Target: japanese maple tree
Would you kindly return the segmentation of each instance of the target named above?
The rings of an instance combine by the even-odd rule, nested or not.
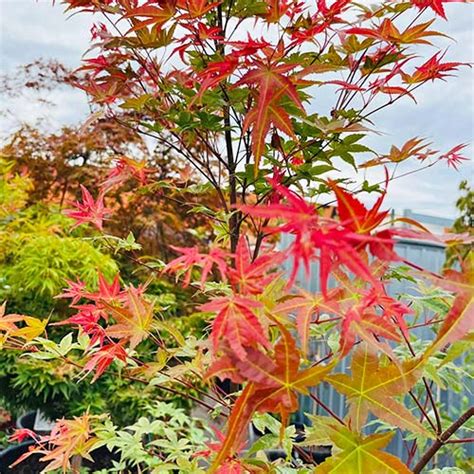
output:
[[[275,472],[271,462],[254,455],[245,433],[253,418],[270,413],[280,421],[279,438],[282,444],[291,414],[298,410],[301,395],[311,396],[325,414],[311,429],[325,429],[334,454],[313,471],[324,473],[419,473],[474,413],[472,407],[446,427],[427,371],[436,361],[441,366],[454,346],[458,357],[472,336],[474,320],[472,253],[457,262],[458,268],[439,275],[422,269],[399,256],[394,245],[399,237],[439,241],[451,245],[473,241],[468,235],[434,236],[416,222],[404,218],[405,228],[395,227],[383,198],[397,182],[397,163],[411,161],[419,166],[413,172],[435,165],[461,166],[464,144],[454,144],[450,150],[436,152],[420,137],[398,144],[385,153],[371,150],[363,143],[380,111],[398,101],[408,101],[416,112],[416,91],[427,82],[444,79],[469,64],[451,61],[435,48],[436,39],[445,35],[434,29],[436,15],[446,19],[445,0],[380,1],[370,6],[348,0],[325,1],[267,0],[62,0],[68,13],[94,15],[91,49],[73,78],[75,85],[85,91],[95,105],[93,120],[103,116],[150,138],[182,158],[200,174],[201,182],[191,190],[198,195],[212,189],[217,199],[193,208],[212,222],[212,228],[194,248],[172,247],[177,257],[161,266],[163,274],[175,274],[177,283],[195,288],[195,308],[208,322],[208,339],[187,342],[166,319],[166,308],[158,306],[146,293],[146,287],[101,279],[98,292],[72,281],[62,295],[77,313],[68,320],[87,340],[78,373],[95,379],[118,364],[123,376],[184,394],[201,379],[208,381],[208,393],[188,396],[208,410],[218,409],[224,428],[204,455],[198,472],[177,467],[182,472],[233,473]],[[65,212],[79,224],[91,224],[101,231],[114,212],[107,207],[109,193],[132,177],[137,188],[153,185],[153,174],[145,165],[125,155],[95,189],[82,188],[82,197]],[[434,317],[421,323],[434,329],[434,339],[417,345],[411,302],[397,299],[387,291],[394,276],[439,288],[445,302]],[[60,455],[50,466],[68,468],[68,455],[86,453],[102,443],[89,427],[78,441],[69,434],[79,421],[61,421],[48,439],[42,439],[38,450],[47,462]],[[34,339],[42,326],[23,316],[5,315],[0,320],[4,341],[25,339],[40,352],[44,339]],[[407,454],[403,461],[385,451],[393,433],[365,434],[369,413],[386,426],[406,433]],[[315,388],[329,384],[346,397],[347,415],[343,418],[318,398]],[[355,172],[379,166],[387,178],[354,189]],[[134,349],[147,338],[156,343],[156,362],[141,362]],[[319,278],[320,292],[304,290],[302,278]],[[374,205],[368,207],[359,196],[363,190],[379,193]],[[334,99],[328,112],[318,109],[321,95]],[[324,350],[314,353],[310,346],[317,333]],[[311,460],[300,456],[299,470],[306,473]],[[152,279],[158,265],[142,259]],[[340,373],[340,363],[348,357],[351,373]],[[224,394],[216,380],[233,382]],[[171,334],[174,344],[165,345],[161,335]],[[419,45],[436,49],[425,57]],[[289,236],[289,245],[281,246],[281,235]],[[398,264],[404,262],[404,273],[397,273]],[[456,437],[459,444],[473,440]]]

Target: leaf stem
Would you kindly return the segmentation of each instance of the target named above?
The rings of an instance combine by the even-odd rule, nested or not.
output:
[[[310,397],[319,405],[329,414],[342,425],[345,425],[345,422],[333,411],[323,402],[315,395],[313,393],[309,393]]]

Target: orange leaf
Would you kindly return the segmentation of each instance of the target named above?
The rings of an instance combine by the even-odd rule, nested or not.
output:
[[[425,353],[425,357],[460,339],[472,331],[474,331],[474,259],[472,254],[464,264],[461,271],[449,270],[445,272],[447,280],[436,280],[440,286],[452,291],[456,292],[456,297],[450,310],[446,316],[435,340]]]
[[[105,301],[101,304],[108,310],[117,323],[107,327],[105,331],[108,336],[113,338],[129,340],[130,346],[133,350],[141,341],[147,337],[152,327],[154,312],[153,304],[146,300],[137,288],[130,287],[126,289],[124,297],[125,303],[124,307],[113,305]]]
[[[296,318],[296,323],[302,346],[302,354],[307,357],[308,351],[309,329],[312,321],[322,312],[341,315],[338,303],[334,301],[335,294],[340,290],[330,290],[327,296],[320,294],[313,294],[299,288],[298,295],[278,305],[274,310],[276,314],[281,314],[285,315],[294,314]]]
[[[349,411],[348,415],[352,427],[359,432],[365,424],[369,411],[381,419],[402,429],[407,429],[413,432],[429,436],[431,435],[420,423],[414,415],[393,397],[407,392],[416,382],[419,378],[423,359],[416,359],[396,364],[392,362],[386,366],[382,366],[377,356],[367,343],[362,343],[353,356],[351,368],[353,372],[350,376],[346,374],[336,374],[330,375],[324,378],[340,392],[348,397]]]
[[[283,431],[290,413],[294,412],[298,407],[297,393],[308,394],[309,388],[317,385],[332,368],[333,364],[326,366],[319,365],[300,370],[300,354],[296,347],[296,343],[293,337],[281,324],[277,323],[280,329],[281,337],[275,346],[272,358],[253,348],[248,349],[246,360],[241,360],[232,355],[227,359],[227,363],[231,362],[237,370],[238,379],[234,378],[228,366],[224,372],[226,376],[230,376],[235,381],[244,378],[249,382],[233,409],[228,424],[226,440],[213,463],[209,472],[215,472],[221,462],[231,456],[240,440],[241,436],[252,416],[256,412],[280,413]]]

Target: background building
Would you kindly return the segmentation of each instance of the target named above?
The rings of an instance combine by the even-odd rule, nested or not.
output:
[[[445,245],[436,241],[417,240],[411,239],[398,239],[396,246],[396,251],[401,258],[432,272],[440,272],[445,261]],[[445,391],[437,389],[435,396],[445,407],[445,411],[453,420],[459,416],[458,412],[461,408],[461,401],[464,397],[470,405],[474,404],[474,384],[471,379],[470,390],[458,395],[452,391]],[[341,395],[327,383],[323,381],[314,392],[317,397],[340,417],[344,417],[346,413],[345,397]],[[445,232],[453,225],[453,220],[414,213],[410,210],[405,210],[401,216],[417,221],[437,236]],[[311,292],[316,292],[320,291],[318,263],[311,266],[311,277],[307,278],[303,269],[299,271],[297,278],[297,285]],[[294,422],[308,424],[309,420],[304,413],[327,415],[327,413],[310,398],[301,396],[300,408]],[[413,285],[406,281],[390,283],[388,290],[393,297],[399,294],[408,294],[416,296],[417,293]],[[401,433],[397,432],[389,447],[389,451],[402,459],[406,460],[407,453]],[[327,352],[327,345],[321,341],[313,341],[311,349],[315,360]],[[414,334],[425,340],[432,338],[434,333],[428,326],[414,329]],[[339,367],[341,372],[350,371],[350,358],[345,358]],[[438,459],[438,466],[450,465],[449,459]],[[466,446],[469,456],[474,456],[474,446]],[[292,236],[285,236],[281,245],[287,246]],[[377,426],[368,426],[367,433],[373,432]],[[397,226],[409,226],[401,221]],[[425,317],[429,318],[430,314],[426,313]],[[457,361],[459,365],[463,361]]]

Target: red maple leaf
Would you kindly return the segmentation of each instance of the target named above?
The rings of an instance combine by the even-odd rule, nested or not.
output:
[[[412,75],[404,74],[402,76],[405,82],[409,84],[414,84],[430,80],[441,79],[452,76],[452,74],[448,74],[448,72],[457,71],[462,66],[470,66],[469,64],[460,62],[448,62],[442,63],[441,61],[444,56],[444,54],[440,56],[440,51],[428,59],[425,63],[418,67]]]
[[[320,313],[326,313],[342,315],[339,307],[338,296],[341,292],[339,288],[329,290],[327,297],[321,294],[314,294],[298,288],[297,294],[292,297],[277,305],[274,310],[275,314],[288,318],[292,314],[296,320],[296,325],[301,343],[303,356],[308,356],[308,345],[310,338],[309,332],[311,323],[319,320]]]
[[[101,192],[95,201],[88,190],[81,184],[82,198],[82,202],[78,201],[74,203],[74,209],[63,210],[65,215],[75,220],[77,222],[73,225],[75,227],[84,223],[90,223],[97,227],[99,230],[103,230],[103,220],[111,214],[111,210],[106,208],[103,201],[104,196]]]
[[[125,362],[127,358],[127,354],[121,343],[111,343],[101,347],[92,355],[84,366],[84,370],[87,374],[95,371],[92,381],[97,380],[113,362],[114,360],[118,360]]]
[[[263,326],[255,312],[256,309],[262,307],[262,303],[251,299],[235,295],[227,297],[217,297],[199,307],[203,311],[216,313],[216,317],[212,325],[212,338],[214,350],[217,351],[221,340],[223,340],[227,343],[238,358],[243,359],[247,358],[247,348],[260,344],[268,348],[270,344]]]
[[[199,92],[191,102],[190,105],[201,99],[203,95],[207,90],[215,87],[232,75],[239,63],[238,58],[234,55],[229,54],[224,61],[217,61],[209,63],[205,69],[198,73],[197,80],[200,85]]]
[[[183,36],[176,41],[181,44],[173,50],[172,54],[178,53],[182,61],[186,62],[184,54],[190,46],[193,46],[196,42],[203,43],[207,41],[222,41],[223,39],[221,28],[215,27],[209,27],[203,22],[194,22],[187,24],[182,24],[181,26],[191,32]]]
[[[183,286],[188,286],[191,280],[193,268],[196,266],[202,269],[201,278],[201,287],[203,288],[207,279],[213,268],[215,266],[218,270],[223,281],[227,280],[228,267],[226,261],[227,253],[221,249],[217,247],[212,248],[207,254],[200,252],[197,246],[191,247],[185,247],[169,246],[174,250],[182,254],[181,256],[173,260],[167,264],[163,271],[166,272],[180,273],[184,272],[185,276]]]
[[[39,440],[39,436],[33,431],[29,429],[23,428],[21,429],[16,429],[13,433],[13,434],[8,437],[8,441],[11,442],[15,442],[22,443],[25,439],[30,438],[31,438],[35,440]]]
[[[380,290],[372,289],[365,293],[360,301],[350,306],[345,313],[342,322],[340,336],[340,340],[341,356],[347,355],[354,345],[358,336],[369,344],[385,352],[390,356],[393,356],[390,347],[386,344],[380,341],[380,338],[389,339],[395,341],[401,341],[401,331],[408,337],[408,332],[406,324],[404,320],[404,316],[412,312],[409,308],[393,299]]]
[[[358,235],[346,230],[341,230],[337,224],[326,224],[317,229],[313,230],[311,234],[311,242],[316,249],[319,249],[319,255],[321,287],[323,294],[327,294],[327,284],[331,271],[343,265],[355,275],[365,280],[375,286],[379,284],[370,272],[366,259],[354,248],[354,243],[357,239]],[[359,239],[363,242],[364,238]]]
[[[63,321],[51,324],[54,325],[64,325],[69,324],[76,325],[82,329],[91,338],[89,346],[93,346],[97,341],[102,346],[106,337],[105,330],[99,323],[101,318],[107,319],[107,315],[103,310],[99,310],[96,305],[90,304],[75,307],[80,310],[77,313]]]
[[[328,183],[336,195],[337,201],[337,211],[342,225],[354,232],[360,234],[365,234],[369,233],[381,224],[390,211],[379,211],[385,197],[385,192],[381,194],[371,209],[367,209],[363,203],[354,197],[354,195],[349,193],[337,185],[333,181],[329,181]]]
[[[176,12],[176,2],[170,1],[162,1],[160,7],[151,5],[143,5],[136,8],[130,8],[122,18],[129,19],[132,23],[132,28],[127,33],[140,30],[149,26],[151,26],[157,32],[161,30],[165,23],[171,19]],[[138,18],[145,18],[142,20],[138,20]]]
[[[290,233],[294,235],[295,239],[288,250],[293,256],[295,263],[290,278],[290,282],[294,281],[300,265],[302,261],[307,274],[310,274],[310,264],[311,260],[314,256],[314,248],[311,242],[311,230],[316,224],[318,220],[318,216],[314,205],[308,202],[296,193],[275,181],[270,181],[274,190],[274,195],[271,196],[271,203],[265,206],[241,206],[240,209],[254,216],[269,219],[281,219],[287,221],[280,226],[269,228],[269,231],[275,233]],[[284,198],[285,202],[281,202]]]
[[[122,157],[117,162],[114,168],[110,171],[105,180],[100,186],[104,191],[108,190],[115,186],[119,185],[131,178],[136,179],[142,186],[146,185],[150,174],[154,173],[154,170],[146,167],[147,163],[144,161],[137,161],[126,157]]]
[[[234,257],[235,263],[235,268],[229,268],[228,273],[231,284],[238,288],[240,294],[258,294],[262,293],[269,283],[281,274],[277,272],[269,273],[269,270],[273,269],[283,261],[285,253],[273,251],[262,253],[254,260],[252,260],[250,249],[247,240],[242,236],[239,241]]]
[[[66,280],[68,287],[64,289],[62,293],[54,297],[57,298],[65,298],[72,299],[71,305],[74,305],[78,303],[80,299],[85,298],[87,293],[86,290],[86,283],[82,281],[78,280],[74,282],[70,280]]]
[[[426,8],[430,8],[436,13],[440,16],[446,19],[446,14],[444,8],[444,3],[450,3],[454,2],[467,3],[467,0],[410,0],[412,4],[419,8],[420,10],[424,10]]]
[[[354,274],[377,286],[377,283],[371,274],[363,257],[358,253],[356,244],[371,240],[366,236],[356,233],[350,228],[345,228],[338,222],[334,220],[320,217],[313,205],[287,188],[279,184],[275,184],[275,191],[285,199],[286,203],[269,204],[265,206],[241,206],[240,209],[252,215],[269,219],[281,219],[286,222],[279,226],[268,228],[268,232],[279,233],[289,233],[295,236],[287,251],[295,260],[289,280],[290,286],[293,282],[302,263],[308,276],[310,272],[310,265],[311,261],[318,259],[320,263],[320,277],[322,290],[325,295],[327,291],[327,283],[331,270],[341,265],[345,265]],[[379,215],[375,212],[371,212],[370,219],[375,218]]]
[[[180,16],[181,19],[195,19],[203,16],[223,2],[219,1],[215,2],[210,2],[207,0],[177,0],[176,5],[179,9],[184,10],[186,13]]]
[[[260,159],[264,152],[265,138],[269,131],[272,124],[286,134],[290,136],[295,136],[288,112],[278,103],[283,96],[287,96],[298,108],[304,112],[304,108],[296,88],[295,79],[286,75],[295,68],[295,64],[273,64],[256,59],[251,69],[233,86],[237,87],[245,83],[251,87],[257,92],[257,103],[247,114],[244,123],[244,131],[252,127],[252,148],[256,170]]]
[[[469,161],[469,158],[461,156],[459,152],[468,146],[468,144],[459,144],[444,154],[439,157],[440,160],[446,160],[447,164],[452,167],[456,170],[458,170],[457,166],[463,162],[461,161]]]
[[[382,193],[370,210],[360,201],[351,194],[344,190],[333,182],[329,180],[329,184],[335,193],[337,200],[337,211],[343,226],[359,236],[353,242],[354,246],[358,249],[362,249],[368,244],[371,254],[384,261],[392,261],[400,259],[394,250],[394,237],[398,231],[394,229],[385,229],[375,233],[371,238],[361,239],[360,236],[368,235],[378,227],[388,215],[389,211],[380,211],[381,206],[386,194],[386,190]],[[388,183],[388,176],[386,173],[386,183]]]
[[[103,274],[99,272],[98,275],[98,290],[95,292],[91,292],[85,293],[85,297],[98,303],[104,302],[109,303],[117,302],[122,301],[125,294],[121,289],[118,273],[109,285],[107,281]]]
[[[248,33],[246,42],[245,40],[237,41],[228,41],[225,43],[233,47],[231,54],[237,57],[247,57],[254,55],[261,50],[267,48],[271,46],[271,44],[262,38],[263,39],[258,40],[252,39],[249,33]]]
[[[282,422],[282,430],[284,430],[290,413],[298,408],[298,393],[307,395],[310,387],[316,385],[333,367],[319,365],[307,368],[300,369],[300,355],[293,337],[283,326],[277,323],[282,336],[275,346],[271,357],[253,347],[249,348],[247,357],[244,361],[232,354],[228,357],[234,368],[235,376],[231,376],[233,380],[237,381],[243,378],[248,382],[235,404],[231,414],[228,420],[226,438],[213,462],[209,472],[216,472],[222,461],[233,455],[243,439],[243,435],[248,424],[255,412],[270,412],[280,414]],[[211,375],[214,375],[211,367]]]
[[[98,340],[102,346],[106,336],[105,329],[98,323],[101,319],[108,321],[107,305],[123,305],[127,300],[127,293],[121,289],[118,275],[116,275],[111,283],[108,283],[104,276],[99,271],[98,278],[98,287],[97,291],[87,291],[84,283],[80,281],[74,282],[68,281],[69,287],[64,292],[57,296],[59,298],[71,298],[72,300],[70,307],[78,310],[77,313],[65,320],[57,323],[53,323],[53,325],[60,325],[71,324],[78,325],[87,334],[91,337],[90,346],[93,346]],[[90,300],[88,303],[79,305],[77,304],[81,298]]]

